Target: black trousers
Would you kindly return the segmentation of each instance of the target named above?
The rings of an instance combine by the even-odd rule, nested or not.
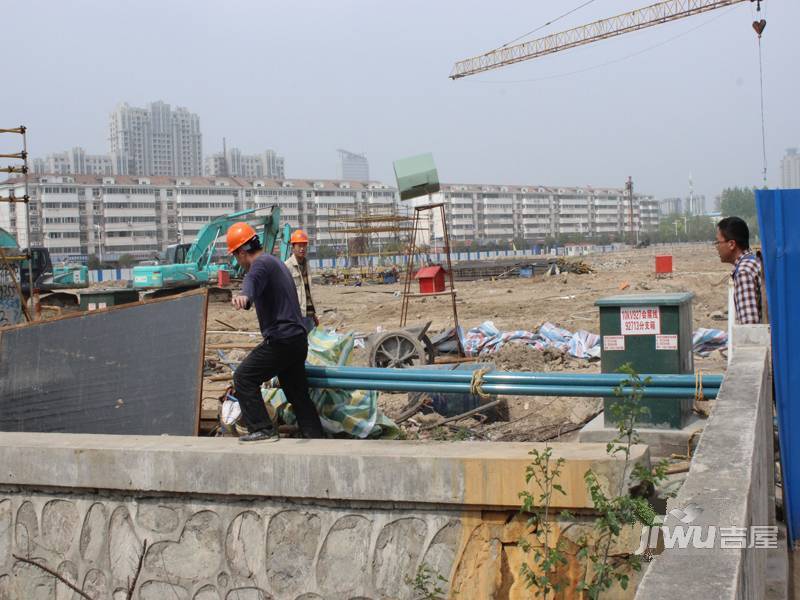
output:
[[[281,386],[287,399],[292,405],[301,433],[308,438],[324,438],[322,426],[314,405],[309,396],[305,365],[309,342],[304,334],[290,338],[263,342],[252,351],[237,368],[234,374],[235,394],[239,402],[244,422],[250,432],[262,429],[274,428],[267,411],[260,390],[261,384],[277,375]]]

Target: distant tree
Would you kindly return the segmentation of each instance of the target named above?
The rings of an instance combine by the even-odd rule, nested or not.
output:
[[[755,203],[755,196],[754,189],[734,187],[724,189],[720,197],[720,211],[723,217],[730,216],[737,216],[741,218],[748,224],[751,233],[751,237],[758,235],[758,224]]]
[[[117,263],[120,268],[128,268],[134,265],[137,260],[135,257],[129,254],[123,254],[118,258]]]
[[[328,245],[317,245],[315,252],[315,258],[321,259],[328,258],[337,258],[337,251],[335,247]]]
[[[95,255],[91,255],[88,257],[87,264],[88,268],[93,270],[101,268],[101,264],[98,257]]]

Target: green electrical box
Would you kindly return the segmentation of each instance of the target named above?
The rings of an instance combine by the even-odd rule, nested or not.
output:
[[[692,338],[692,292],[681,293],[621,295],[599,299],[595,303],[599,308],[602,351],[601,358],[601,372],[615,374],[622,365],[629,363],[638,374],[690,374],[694,373]],[[638,420],[639,426],[667,429],[680,429],[686,426],[692,413],[693,397],[665,399],[645,399],[641,402],[650,412]],[[605,398],[604,403],[604,423],[606,427],[615,427],[609,409],[617,400],[613,398]]]
[[[131,303],[139,301],[139,293],[136,289],[116,288],[118,289],[111,288],[109,289],[93,290],[80,293],[80,308],[84,311],[88,311],[100,309],[123,304]]]
[[[440,185],[437,172],[432,155],[428,153],[394,161],[394,169],[401,200],[408,200],[440,191]]]

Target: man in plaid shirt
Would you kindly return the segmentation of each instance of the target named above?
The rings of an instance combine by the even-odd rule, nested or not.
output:
[[[716,239],[715,244],[722,262],[733,264],[734,268],[731,276],[734,284],[734,300],[737,324],[758,324],[762,322],[761,287],[762,274],[760,262],[752,252],[749,245],[749,229],[745,221],[738,217],[733,216],[722,219],[717,225]]]

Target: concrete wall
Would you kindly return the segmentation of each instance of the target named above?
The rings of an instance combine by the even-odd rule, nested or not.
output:
[[[641,600],[673,600],[677,598],[754,599],[767,597],[767,548],[721,548],[720,528],[763,526],[774,525],[774,484],[772,394],[768,326],[740,326],[734,328],[733,339],[734,353],[711,416],[702,435],[687,478],[677,497],[668,503],[668,510],[696,505],[702,511],[690,525],[704,527],[704,537],[711,526],[718,528],[714,548],[666,549],[650,563],[635,597]],[[664,524],[673,528],[681,523],[671,516]]]
[[[517,509],[532,444],[434,443],[328,440],[283,440],[276,444],[244,447],[229,439],[38,434],[2,434],[0,448],[0,600],[73,598],[72,592],[50,576],[13,558],[12,554],[38,559],[76,583],[95,598],[123,598],[145,540],[149,545],[134,598],[142,600],[260,600],[270,598],[290,600],[412,598],[414,588],[406,582],[423,562],[446,579],[441,585],[454,597],[479,600],[531,597],[519,578],[519,565],[526,558],[516,544],[526,529]],[[592,507],[581,478],[590,467],[610,486],[618,485],[619,461],[608,457],[602,444],[556,444],[555,454],[567,460],[561,479],[568,495],[557,495],[558,506],[584,512]],[[647,462],[647,448],[636,446],[633,460]]]

